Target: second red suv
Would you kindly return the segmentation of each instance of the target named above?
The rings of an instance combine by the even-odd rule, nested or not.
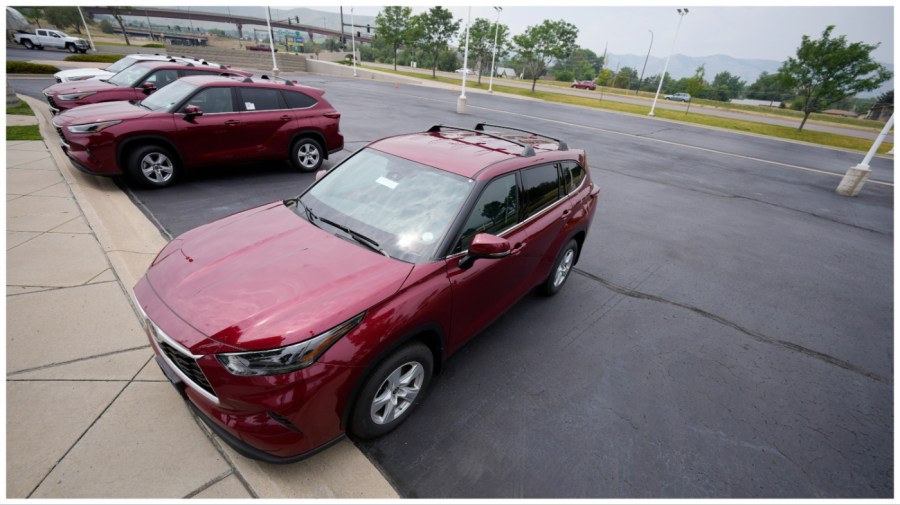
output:
[[[140,101],[152,93],[168,85],[182,77],[194,75],[226,75],[253,76],[251,72],[232,69],[223,66],[195,65],[191,63],[173,61],[147,61],[135,64],[128,67],[106,80],[89,80],[58,83],[45,88],[43,92],[54,114],[79,106],[112,101]]]
[[[125,101],[87,105],[59,114],[53,121],[65,152],[76,167],[85,172],[100,175],[118,175],[124,173],[145,186],[156,187],[168,186],[177,180],[184,170],[207,165],[273,159],[289,159],[298,171],[316,171],[328,155],[343,148],[344,140],[339,128],[340,114],[323,96],[324,91],[279,80],[207,76],[194,76],[181,79],[136,104]]]

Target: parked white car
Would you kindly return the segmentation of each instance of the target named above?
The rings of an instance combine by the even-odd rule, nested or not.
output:
[[[461,68],[454,71],[457,73],[464,73],[468,75],[475,73],[471,70],[466,68]]]
[[[88,44],[84,39],[80,38],[72,37],[58,30],[41,29],[37,29],[35,33],[17,32],[13,34],[14,41],[19,44],[23,45],[28,49],[44,49],[45,47],[65,49],[73,53],[79,52],[86,53],[89,48]]]
[[[127,55],[104,69],[96,68],[78,68],[60,71],[54,74],[54,78],[59,83],[96,79],[105,80],[136,63],[143,61],[167,61],[183,63],[187,62],[197,65],[219,65],[200,59],[182,56],[173,56],[157,54],[149,54],[137,53]]]

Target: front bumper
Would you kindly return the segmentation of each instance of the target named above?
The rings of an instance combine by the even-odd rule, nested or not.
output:
[[[215,358],[216,352],[233,352],[238,349],[208,339],[182,321],[160,301],[144,278],[135,287],[136,304],[141,310],[141,318],[160,367],[195,413],[227,443],[244,456],[272,463],[290,463],[310,456],[337,442],[345,436],[340,424],[349,384],[357,377],[358,369],[324,364],[317,364],[290,374],[259,377],[238,377],[230,374]],[[169,335],[177,335],[178,340]]]

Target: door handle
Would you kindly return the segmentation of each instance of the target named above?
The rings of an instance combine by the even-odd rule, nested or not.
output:
[[[526,243],[522,242],[520,243],[516,243],[512,248],[510,252],[510,255],[516,255],[520,253],[524,250]]]
[[[565,220],[564,221],[568,219],[571,212],[571,209],[567,209],[563,211],[561,216],[561,220]]]
[[[227,120],[224,124],[229,126],[233,126],[241,123],[239,122],[241,121],[232,119],[231,120]]]
[[[286,121],[290,120],[291,118],[291,116],[289,115],[284,115],[280,117],[281,120]]]

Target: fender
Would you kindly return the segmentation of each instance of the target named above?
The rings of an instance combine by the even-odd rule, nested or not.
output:
[[[419,339],[430,348],[435,358],[434,363],[434,374],[438,373],[445,358],[445,343],[446,337],[440,325],[436,323],[428,323],[413,330],[393,342],[372,359],[368,363],[350,390],[341,419],[340,429],[346,430],[352,410],[356,403],[360,390],[371,375],[375,368],[391,354],[404,345],[414,340]],[[437,341],[428,341],[418,337],[429,334],[437,336]]]
[[[126,139],[118,144],[116,154],[116,159],[120,169],[124,166],[124,157],[134,144],[149,143],[158,143],[168,148],[177,158],[182,165],[185,165],[180,151],[177,147],[170,139],[165,136],[157,134],[152,134],[148,135],[137,135]]]

